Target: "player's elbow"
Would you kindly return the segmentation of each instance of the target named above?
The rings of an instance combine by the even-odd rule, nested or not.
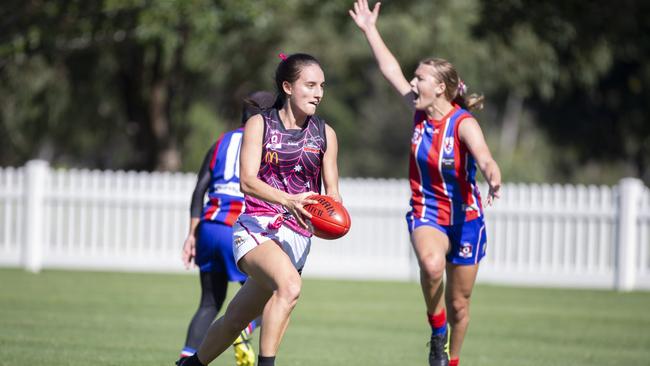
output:
[[[252,190],[253,190],[253,181],[256,177],[245,176],[247,175],[242,175],[240,178],[240,191],[246,195],[250,195]]]

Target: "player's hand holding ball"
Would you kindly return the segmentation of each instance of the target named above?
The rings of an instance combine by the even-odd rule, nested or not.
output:
[[[310,204],[314,204],[318,202],[310,198],[314,193],[312,192],[306,192],[293,195],[289,195],[288,201],[283,205],[292,216],[295,217],[299,225],[307,229],[311,229],[307,223],[305,219],[311,218],[311,214],[307,211],[305,207]]]
[[[348,212],[343,205],[332,197],[324,195],[314,194],[308,198],[318,203],[303,206],[311,215],[311,223],[313,227],[314,235],[320,238],[330,240],[337,239],[345,235],[349,231],[351,224],[351,220]]]

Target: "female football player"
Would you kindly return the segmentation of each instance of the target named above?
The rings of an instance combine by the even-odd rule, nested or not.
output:
[[[224,315],[211,326],[197,353],[183,362],[183,366],[206,365],[223,352],[250,321],[262,314],[258,366],[274,365],[276,354],[301,290],[301,272],[309,252],[311,234],[306,220],[312,216],[302,206],[317,202],[306,197],[320,191],[321,177],[326,194],[340,201],[338,190],[337,139],[333,129],[314,114],[323,97],[325,79],[322,68],[315,58],[306,54],[294,54],[288,57],[281,55],[282,59],[277,68],[275,80],[278,96],[273,108],[253,117],[246,123],[241,154],[241,188],[245,195],[245,210],[235,225],[233,248],[238,267],[250,276],[230,303]]]
[[[486,237],[481,200],[475,179],[477,165],[489,186],[487,204],[498,198],[501,181],[500,171],[489,150],[477,121],[467,110],[481,105],[482,97],[473,96],[466,99],[466,88],[453,65],[445,60],[437,58],[425,59],[420,62],[410,83],[405,77],[398,62],[383,41],[376,27],[380,2],[371,11],[366,0],[357,0],[349,14],[366,37],[381,71],[390,84],[398,91],[414,114],[409,173],[412,195],[410,203],[411,209],[406,216],[412,244],[420,266],[420,280],[426,306],[428,320],[432,330],[430,341],[429,365],[458,365],[461,348],[469,322],[470,298],[481,258],[485,255]],[[447,319],[451,328],[449,354],[445,348],[448,338]],[[446,288],[442,285],[445,271],[447,280]]]
[[[259,91],[251,94],[246,98],[242,112],[242,127],[225,133],[219,137],[207,152],[197,177],[197,182],[191,198],[189,232],[183,246],[182,257],[185,267],[189,269],[193,262],[199,267],[201,290],[200,303],[189,325],[184,347],[181,352],[181,358],[193,355],[222,306],[226,296],[229,281],[237,281],[243,284],[247,277],[237,269],[232,250],[233,225],[243,210],[244,198],[239,188],[239,156],[244,124],[250,117],[272,106],[274,99],[273,94],[265,91]],[[255,328],[256,324],[254,320],[242,332],[233,345],[237,366],[255,366],[255,355],[250,343],[250,334]],[[204,203],[204,195],[208,191],[208,200]]]

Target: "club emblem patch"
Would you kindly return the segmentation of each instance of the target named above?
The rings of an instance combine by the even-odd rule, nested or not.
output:
[[[444,150],[446,154],[448,154],[452,153],[454,146],[454,138],[452,137],[445,137],[444,142]]]
[[[459,252],[459,256],[463,258],[471,258],[473,253],[473,248],[472,244],[471,244],[467,242],[461,244]]]
[[[415,130],[414,128],[413,134],[411,139],[411,143],[415,145],[417,145],[420,141],[422,138],[422,133],[421,129],[416,128]]]

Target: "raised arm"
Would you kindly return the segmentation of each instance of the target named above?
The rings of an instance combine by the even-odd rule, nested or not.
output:
[[[376,26],[376,22],[379,14],[381,3],[377,2],[372,11],[369,8],[367,0],[357,0],[354,4],[354,9],[348,12],[357,25],[364,33],[374,55],[380,69],[383,75],[389,82],[402,96],[409,107],[413,109],[414,94],[410,85],[403,73],[397,60],[385,44]]]
[[[341,199],[339,191],[339,179],[337,162],[338,144],[335,131],[328,125],[326,126],[327,149],[324,154],[322,165],[322,174],[325,191],[325,194],[332,197],[337,201],[341,202]]]
[[[485,140],[483,134],[477,121],[472,118],[468,118],[461,121],[458,132],[460,140],[465,144],[476,161],[481,172],[489,186],[489,190],[487,200],[487,205],[491,205],[495,199],[500,198],[501,176],[500,170],[496,162],[493,158]]]

